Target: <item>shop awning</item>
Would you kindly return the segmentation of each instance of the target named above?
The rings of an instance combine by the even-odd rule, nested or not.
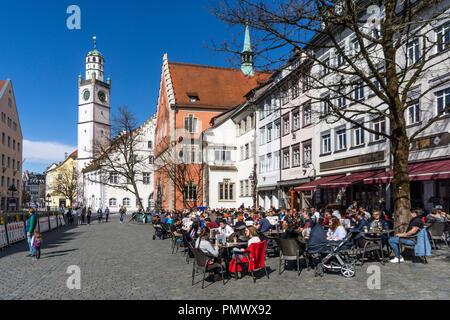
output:
[[[352,184],[356,183],[361,182],[365,179],[369,178],[374,177],[384,172],[384,170],[374,170],[376,171],[371,171],[359,172],[348,175],[346,175],[342,177],[328,182],[320,185],[320,188],[337,188],[350,187]]]
[[[333,176],[330,176],[321,178],[302,185],[294,189],[296,191],[306,191],[313,190],[318,187],[327,182],[332,181],[336,179],[344,177],[346,175],[337,175]]]
[[[410,181],[422,181],[431,180],[446,179],[450,179],[450,159],[446,159],[444,160],[439,160],[416,163],[409,165],[409,169]],[[372,177],[364,178],[364,184],[388,183],[392,182],[393,178],[393,170],[391,170],[382,172],[376,176]]]

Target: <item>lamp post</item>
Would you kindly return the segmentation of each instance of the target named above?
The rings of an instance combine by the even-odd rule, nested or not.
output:
[[[49,194],[48,193],[46,197],[47,199],[46,203],[47,201],[47,211],[50,211],[50,201],[51,195]]]

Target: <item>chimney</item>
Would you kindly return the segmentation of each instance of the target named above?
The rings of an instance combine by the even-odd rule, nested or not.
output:
[[[64,159],[67,159],[68,157],[68,153],[66,151]]]

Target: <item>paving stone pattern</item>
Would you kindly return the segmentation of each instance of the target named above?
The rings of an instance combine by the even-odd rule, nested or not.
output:
[[[295,270],[288,270],[278,276],[278,258],[269,258],[267,264],[271,271],[269,280],[262,271],[255,285],[250,275],[238,280],[231,279],[224,285],[220,282],[205,282],[206,288],[202,291],[201,284],[191,285],[192,263],[187,264],[181,252],[172,255],[170,240],[152,240],[153,228],[149,225],[127,223],[119,224],[118,216],[112,215],[109,223],[98,224],[95,220],[89,225],[62,228],[44,235],[44,243],[40,260],[33,260],[25,255],[28,251],[26,242],[22,242],[5,250],[0,253],[0,299],[49,299],[78,300],[139,299],[176,299],[221,300],[234,299],[253,300],[257,299],[278,300],[301,299],[446,299],[450,299],[450,249],[433,250],[433,256],[428,259],[429,264],[425,265],[408,261],[399,265],[393,264],[368,263],[356,268],[356,277],[347,279],[338,274],[327,274],[322,278],[314,278],[314,272],[304,269],[299,277]],[[367,288],[367,268],[371,265],[381,266],[381,290],[371,290]],[[70,265],[78,265],[81,270],[81,290],[69,290],[65,284],[70,275],[66,273]],[[201,279],[199,274],[196,279]]]

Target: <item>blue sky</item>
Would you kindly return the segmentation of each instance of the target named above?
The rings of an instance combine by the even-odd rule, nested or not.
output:
[[[3,32],[0,54],[0,79],[12,78],[24,140],[24,170],[43,172],[49,164],[63,160],[65,152],[71,153],[77,148],[77,78],[80,73],[84,76],[84,57],[93,47],[92,35],[97,35],[97,48],[105,56],[105,75],[112,78],[111,106],[114,113],[118,106],[128,105],[142,123],[156,111],[163,53],[167,52],[170,61],[222,66],[227,66],[226,55],[213,52],[205,46],[213,39],[217,42],[243,35],[241,28],[230,29],[209,13],[208,0],[191,0],[147,1],[139,0],[117,1],[105,1],[21,0],[4,3],[0,12],[0,27]],[[81,30],[69,30],[66,26],[66,21],[69,16],[66,12],[69,5],[78,5],[81,10]]]

